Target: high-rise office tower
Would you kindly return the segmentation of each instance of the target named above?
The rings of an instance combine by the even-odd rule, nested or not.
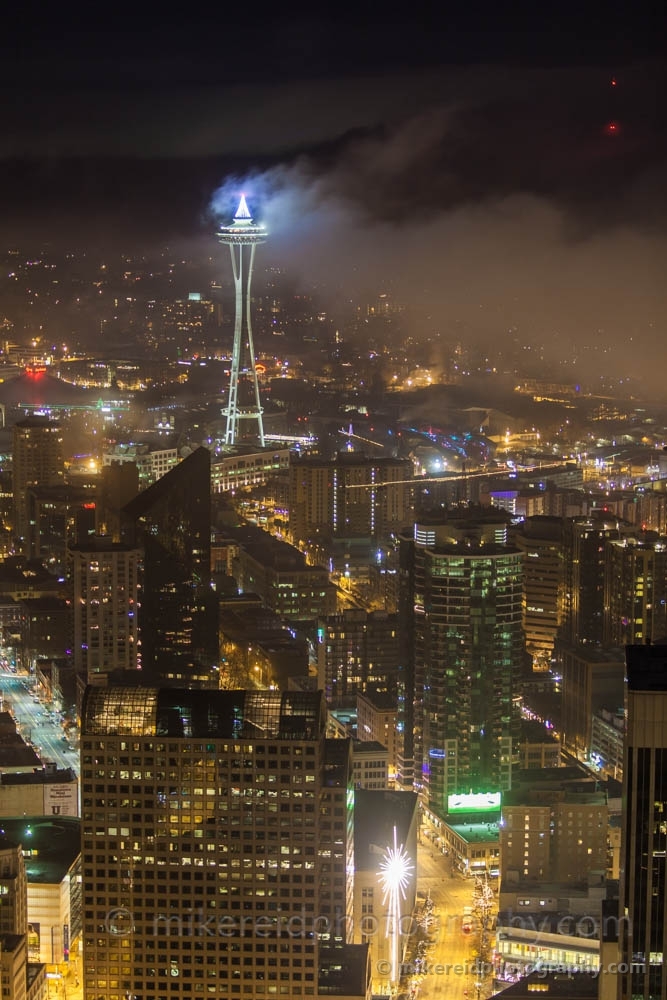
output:
[[[659,640],[667,637],[667,538],[651,533],[642,535],[638,538],[626,538],[607,542],[605,550],[604,642],[610,646],[621,646]]]
[[[273,996],[310,997],[334,992],[363,997],[367,986],[366,946],[346,944],[352,940],[353,802],[349,740],[325,739],[326,709],[322,693],[182,690],[171,688],[87,688],[82,715],[82,849],[84,913],[84,981],[86,996],[111,1000],[143,1000],[246,997],[268,1000]],[[343,990],[331,988],[348,970],[357,969],[355,982]]]
[[[486,791],[511,787],[512,764],[517,752],[519,722],[514,701],[523,658],[522,609],[522,555],[517,549],[469,538],[456,542],[448,525],[415,525],[413,538],[402,538],[400,623],[403,629],[401,666],[405,680],[399,693],[404,737],[408,748],[411,741],[415,785],[423,784],[430,807],[442,815],[446,812],[448,795],[459,791]],[[409,770],[409,748],[403,765]]]
[[[228,406],[222,411],[226,418],[225,445],[235,445],[240,441],[239,421],[252,420],[257,423],[257,437],[262,448],[265,444],[262,413],[255,357],[251,317],[251,287],[256,247],[266,241],[268,234],[265,227],[254,223],[243,194],[240,200],[232,225],[221,227],[217,235],[220,242],[229,246],[235,290],[235,323],[228,400]]]
[[[626,647],[627,687],[627,728],[624,763],[623,829],[621,886],[621,960],[629,969],[621,978],[620,998],[667,998],[667,974],[664,961],[667,951],[667,646],[631,645]]]
[[[524,555],[523,570],[523,625],[527,652],[532,656],[534,669],[547,669],[562,616],[564,582],[563,523],[561,518],[540,516],[528,517],[519,527],[514,537],[514,544]]]
[[[84,674],[88,684],[105,684],[109,672],[137,670],[140,665],[138,654],[138,576],[141,552],[137,549],[99,536],[89,542],[70,548],[69,552],[73,607],[73,661],[76,674]]]
[[[62,485],[64,478],[63,440],[60,424],[45,417],[30,417],[14,425],[13,434],[13,474],[14,514],[14,533],[19,547],[24,550],[28,544],[29,524],[29,506],[28,489],[35,486],[48,487]]]
[[[124,541],[143,550],[139,618],[140,656],[146,682],[170,681],[211,683],[217,687],[218,645],[216,600],[210,585],[210,452],[200,447],[123,508]]]

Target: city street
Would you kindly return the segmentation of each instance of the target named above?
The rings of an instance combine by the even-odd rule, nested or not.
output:
[[[464,913],[465,908],[473,908],[475,880],[458,874],[451,876],[449,859],[423,835],[418,850],[418,893],[429,894],[434,904],[435,923],[428,935],[434,943],[427,953],[427,974],[423,977],[415,1000],[477,1000],[489,996],[493,978],[488,974],[480,986],[478,977],[471,969],[479,953],[480,923],[478,917]]]
[[[26,743],[31,742],[42,761],[53,761],[61,768],[72,768],[78,772],[79,755],[65,739],[61,720],[33,695],[30,680],[25,674],[1,673],[0,678],[0,690],[2,697],[4,710],[11,711],[18,724],[19,731]]]

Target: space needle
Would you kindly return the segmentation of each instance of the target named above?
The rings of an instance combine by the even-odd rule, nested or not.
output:
[[[265,227],[254,223],[243,193],[231,225],[221,227],[217,235],[220,243],[229,246],[235,287],[235,321],[232,359],[227,407],[221,412],[226,416],[225,445],[235,445],[239,441],[239,421],[244,420],[256,420],[260,447],[265,447],[262,413],[255,359],[250,307],[251,302],[250,293],[256,246],[266,241],[268,233]],[[249,384],[249,398],[239,401],[239,384]]]

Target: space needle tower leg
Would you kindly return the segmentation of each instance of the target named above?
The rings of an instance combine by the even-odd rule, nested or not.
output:
[[[265,446],[262,411],[259,390],[259,385],[255,359],[251,317],[251,299],[250,292],[256,246],[254,243],[250,248],[250,253],[246,289],[246,320],[248,340],[248,350],[253,383],[257,420],[259,442],[261,447]]]
[[[242,247],[238,247],[238,259],[235,245],[230,244],[230,251],[235,289],[235,323],[229,388],[225,437],[225,444],[233,445],[236,441],[237,435],[237,402],[242,340],[242,319],[243,299],[242,276]]]

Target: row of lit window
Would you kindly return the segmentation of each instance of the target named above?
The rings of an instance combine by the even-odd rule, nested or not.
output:
[[[220,763],[226,763],[220,754],[275,754],[299,756],[305,755],[314,756],[316,747],[311,741],[306,741],[305,746],[293,741],[266,741],[255,744],[200,743],[194,744],[189,742],[161,743],[114,740],[96,741],[84,740],[83,749],[91,751],[96,750],[171,753],[182,755],[197,753],[214,755],[213,760]],[[240,759],[237,766],[241,766]]]

